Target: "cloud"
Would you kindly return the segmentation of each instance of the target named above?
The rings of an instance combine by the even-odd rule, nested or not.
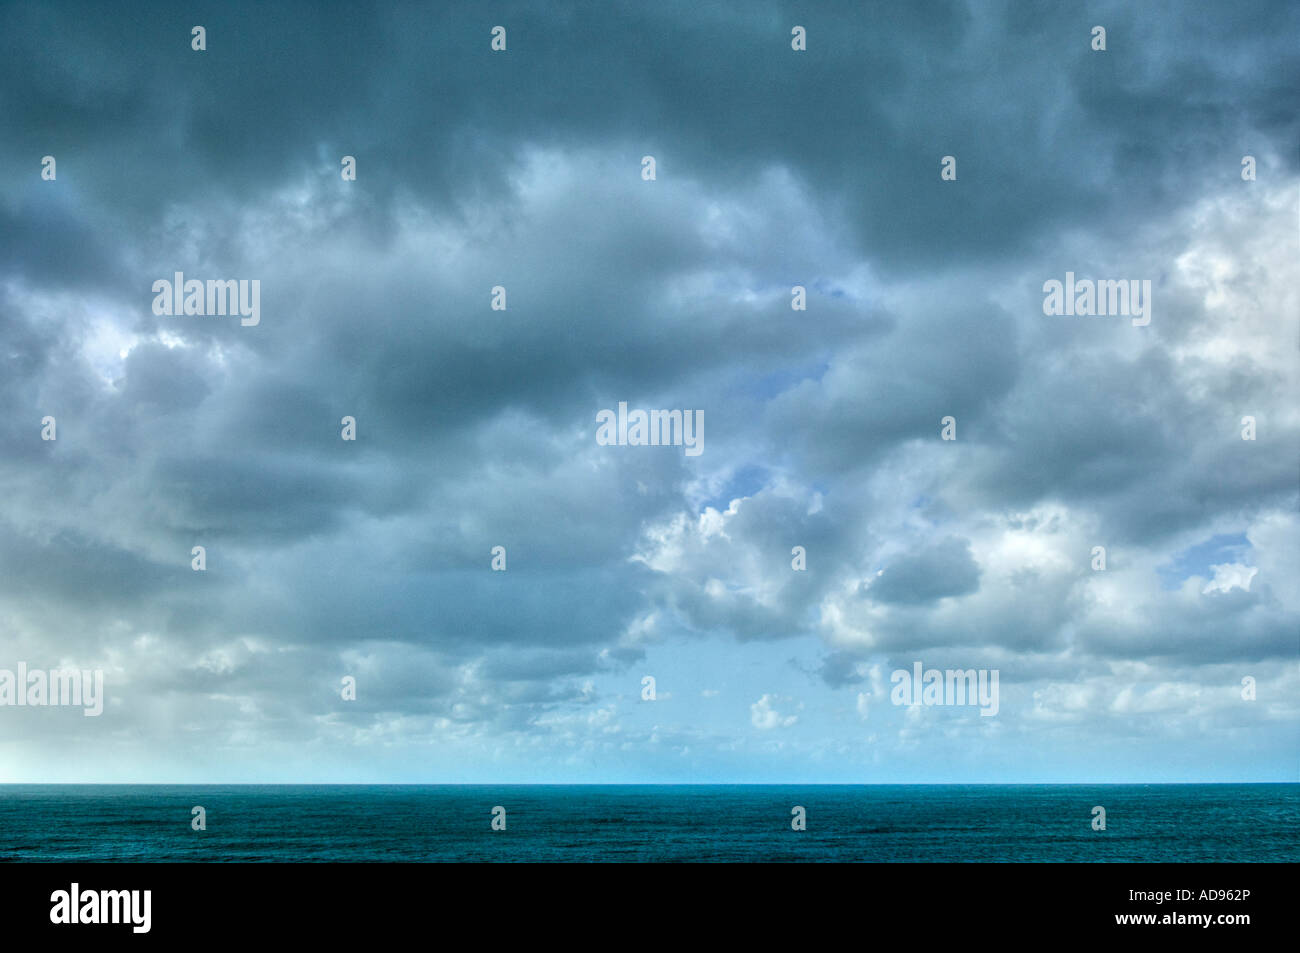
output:
[[[1227,592],[1234,588],[1238,588],[1249,592],[1251,581],[1258,571],[1257,567],[1249,567],[1235,564],[1216,564],[1211,567],[1214,573],[1214,578],[1202,589],[1203,594],[1214,592]]]
[[[971,555],[969,543],[953,536],[928,545],[918,552],[901,556],[889,564],[887,569],[879,571],[876,578],[862,588],[865,596],[877,602],[913,604],[930,602],[946,597],[965,595],[978,590],[980,570]]]
[[[1289,79],[1298,74],[1295,4],[1257,2],[1211,10],[1102,4],[1112,49],[1096,56],[1072,13],[1014,1],[985,7],[906,3],[882,19],[842,2],[803,12],[810,49],[791,56],[785,5],[507,6],[511,52],[497,57],[473,11],[233,4],[208,12],[208,53],[189,50],[188,24],[160,3],[128,21],[95,3],[0,10],[0,161],[12,172],[0,213],[0,643],[13,661],[104,667],[110,700],[101,725],[13,712],[11,778],[46,780],[78,753],[88,778],[437,779],[786,778],[932,778],[950,770],[996,779],[1139,770],[1175,749],[1184,775],[1274,776],[1294,766],[1297,492],[1300,278],[1293,220],[1300,187]],[[1004,697],[999,717],[965,722],[881,706],[884,672],[920,658],[930,667],[999,667]],[[595,413],[618,403],[703,410],[709,431],[703,456],[595,444]],[[1042,282],[1066,273],[1153,281],[1153,322],[1043,315]],[[180,270],[193,277],[260,279],[263,322],[153,315],[151,282]],[[708,698],[749,698],[758,741]],[[643,664],[660,678],[662,706],[634,706]],[[1123,755],[1100,767],[1054,733]],[[983,760],[954,763],[943,746],[960,735]],[[1254,709],[1231,690],[1245,673],[1260,679]],[[820,740],[795,744],[775,729],[796,724]],[[860,735],[866,697],[873,700],[871,750]],[[356,703],[338,697],[339,678],[357,675]],[[1258,180],[1239,179],[1243,154],[1258,157]],[[357,181],[338,176],[342,155],[357,156]],[[190,571],[192,546],[207,547],[208,570]],[[58,157],[58,179],[39,178],[44,154]],[[508,288],[507,311],[489,309],[493,286]],[[955,183],[937,174],[946,154],[959,160]],[[342,416],[356,417],[358,440],[340,440]],[[58,440],[39,439],[44,416],[58,418]],[[657,156],[657,180],[640,179],[644,154]],[[807,288],[807,311],[791,309],[793,286]]]
[[[780,727],[785,728],[793,726],[799,720],[797,715],[782,715],[774,706],[779,703],[793,700],[770,694],[764,694],[761,698],[750,706],[751,718],[752,725],[760,730],[767,731]]]

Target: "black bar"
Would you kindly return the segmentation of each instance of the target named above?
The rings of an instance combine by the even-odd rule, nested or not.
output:
[[[1281,864],[1035,865],[1031,864],[833,865],[647,865],[111,864],[14,864],[0,867],[0,910],[7,937],[155,942],[267,939],[332,942],[351,937],[373,941],[391,931],[412,931],[437,945],[514,931],[531,932],[537,944],[558,936],[583,937],[585,943],[625,941],[636,936],[662,941],[790,928],[810,939],[832,925],[868,946],[901,929],[919,943],[971,939],[1043,940],[1136,934],[1147,940],[1230,942],[1291,933],[1294,867]],[[83,900],[87,891],[150,891],[148,932],[136,933],[132,924],[52,924],[53,895],[75,883]],[[1243,918],[1246,922],[1187,923],[1204,916]],[[1151,924],[1116,921],[1131,915],[1155,915]]]

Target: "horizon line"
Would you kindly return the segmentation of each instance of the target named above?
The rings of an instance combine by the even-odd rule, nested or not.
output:
[[[0,786],[34,785],[53,786],[94,786],[101,787],[124,786],[231,787],[309,786],[350,787],[433,787],[440,786],[469,787],[703,787],[722,786],[745,787],[868,787],[925,787],[1092,786],[1159,786],[1263,784],[1300,785],[1300,780],[1216,780],[1210,781],[1068,781],[1045,782],[1027,781],[1003,782],[825,782],[821,781],[749,782],[726,781],[686,782],[484,782],[480,781],[392,782],[280,781],[215,781],[193,782],[161,781],[0,781]]]

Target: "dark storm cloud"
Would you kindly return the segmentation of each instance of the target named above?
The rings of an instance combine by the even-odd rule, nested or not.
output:
[[[951,536],[891,562],[881,576],[862,588],[863,594],[877,602],[911,604],[925,603],[945,597],[965,595],[976,590],[979,584],[979,568],[972,558],[968,542]]]
[[[118,227],[150,227],[169,203],[209,193],[246,204],[321,164],[320,148],[334,170],[342,153],[357,155],[364,171],[357,184],[369,211],[389,209],[399,191],[413,192],[446,211],[503,191],[517,143],[627,142],[630,163],[649,151],[677,173],[724,182],[753,176],[774,163],[793,169],[828,206],[843,207],[863,249],[892,269],[912,270],[961,256],[985,260],[1082,222],[1109,228],[1156,213],[1192,182],[1262,141],[1294,142],[1298,120],[1280,104],[1300,85],[1300,62],[1291,43],[1299,15],[1292,4],[1257,2],[1208,7],[1186,18],[1175,4],[1101,5],[1084,12],[1035,4],[899,3],[865,9],[855,3],[698,8],[696,4],[507,4],[488,11],[439,5],[136,7],[131,17],[97,4],[6,8],[3,49],[8,179],[45,152],[64,156],[63,172]],[[807,25],[815,56],[789,57],[789,24]],[[508,56],[492,56],[487,28],[507,20],[511,32]],[[937,166],[944,153],[959,157],[959,187],[943,188]],[[1104,58],[1088,49],[1088,29],[1104,20],[1111,40]],[[201,20],[209,33],[207,53],[189,50],[189,28]],[[1276,160],[1296,169],[1294,149],[1279,149]],[[1273,70],[1243,70],[1249,61],[1270,61]],[[1147,187],[1116,190],[1116,178]]]

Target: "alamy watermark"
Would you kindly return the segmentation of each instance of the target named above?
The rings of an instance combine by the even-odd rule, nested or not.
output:
[[[241,326],[256,326],[260,321],[260,279],[234,279],[201,281],[197,279],[184,280],[183,272],[175,272],[173,282],[163,278],[155,281],[151,288],[156,294],[152,307],[153,313],[160,316],[181,315],[241,315]]]
[[[28,670],[26,662],[19,662],[17,672],[0,668],[0,706],[34,707],[57,706],[83,707],[85,717],[99,716],[103,710],[103,670],[60,669],[56,670]]]
[[[51,903],[50,922],[57,925],[95,924],[129,924],[135,934],[149,933],[151,926],[151,890],[104,890],[82,889],[78,882],[72,882],[68,890],[56,890],[50,896]]]
[[[627,402],[619,402],[617,415],[610,409],[601,409],[596,416],[597,425],[596,440],[600,446],[685,446],[685,456],[699,456],[703,450],[703,410],[627,410]]]
[[[922,662],[916,661],[911,672],[904,669],[895,670],[891,675],[891,702],[895,705],[922,706],[951,706],[980,705],[980,716],[996,716],[999,710],[999,670],[950,670],[924,669]]]
[[[1044,299],[1042,312],[1046,315],[1113,315],[1132,316],[1132,326],[1147,326],[1151,319],[1151,279],[1098,280],[1084,279],[1076,281],[1074,272],[1068,271],[1064,283],[1052,278],[1043,284]]]

